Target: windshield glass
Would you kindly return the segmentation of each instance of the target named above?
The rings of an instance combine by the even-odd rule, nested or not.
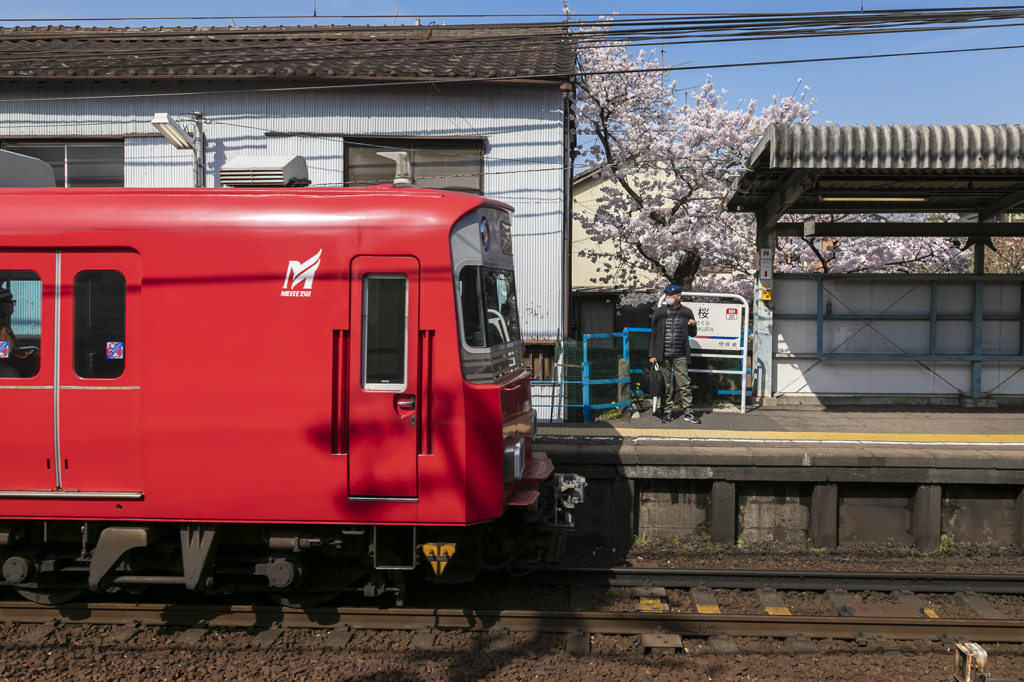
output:
[[[517,303],[513,271],[482,268],[482,285],[484,301],[488,346],[494,346],[520,340]]]
[[[462,333],[465,343],[471,347],[491,347],[521,340],[513,271],[467,266],[461,270],[459,278],[459,292],[463,325]]]
[[[465,344],[471,347],[487,347],[484,331],[480,290],[479,273],[480,267],[464,267],[461,271],[458,284],[459,288],[459,297],[462,310],[462,334]]]

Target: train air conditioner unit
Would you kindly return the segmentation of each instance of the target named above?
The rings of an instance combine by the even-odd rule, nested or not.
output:
[[[225,163],[220,170],[220,181],[222,186],[229,187],[304,187],[310,184],[305,159],[301,156],[239,156]]]

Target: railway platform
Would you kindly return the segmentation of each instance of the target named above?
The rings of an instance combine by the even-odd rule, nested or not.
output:
[[[789,406],[757,409],[746,414],[719,410],[702,413],[700,426],[679,419],[665,426],[648,411],[638,418],[580,424],[553,424],[539,426],[537,448],[548,453],[557,466],[571,465],[588,477],[596,523],[616,529],[613,535],[679,536],[706,532],[717,542],[755,541],[810,542],[828,548],[844,542],[875,542],[912,545],[923,551],[935,551],[944,533],[952,533],[961,541],[1024,547],[1024,409],[977,410],[912,406],[823,407]]]

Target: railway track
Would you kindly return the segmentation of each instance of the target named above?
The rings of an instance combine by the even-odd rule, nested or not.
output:
[[[690,637],[753,637],[861,640],[866,637],[926,640],[960,638],[980,642],[1024,643],[1024,620],[961,620],[922,618],[786,616],[679,613],[532,611],[511,611],[456,609],[315,608],[300,610],[277,607],[226,605],[188,606],[160,604],[78,603],[54,607],[22,602],[0,602],[0,621],[43,624],[52,627],[62,624],[93,624],[135,626],[173,626],[187,628],[229,627],[273,630],[297,628],[335,630],[395,630],[416,631],[447,630],[488,631],[496,633],[535,632],[578,634],[648,635],[662,633]]]
[[[938,573],[769,571],[735,570],[692,570],[657,568],[589,568],[555,567],[536,570],[523,577],[521,581],[529,584],[582,585],[608,587],[636,587],[651,586],[680,589],[702,586],[712,589],[752,589],[770,587],[779,590],[797,590],[816,591],[835,590],[888,592],[906,589],[916,592],[949,593],[968,592],[1009,595],[1024,595],[1024,574],[960,574]]]

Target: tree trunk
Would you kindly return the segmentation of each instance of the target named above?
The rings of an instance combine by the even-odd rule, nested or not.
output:
[[[694,280],[699,270],[702,261],[701,257],[697,251],[693,249],[687,249],[682,255],[670,280],[671,283],[679,285],[685,291],[690,291]]]

